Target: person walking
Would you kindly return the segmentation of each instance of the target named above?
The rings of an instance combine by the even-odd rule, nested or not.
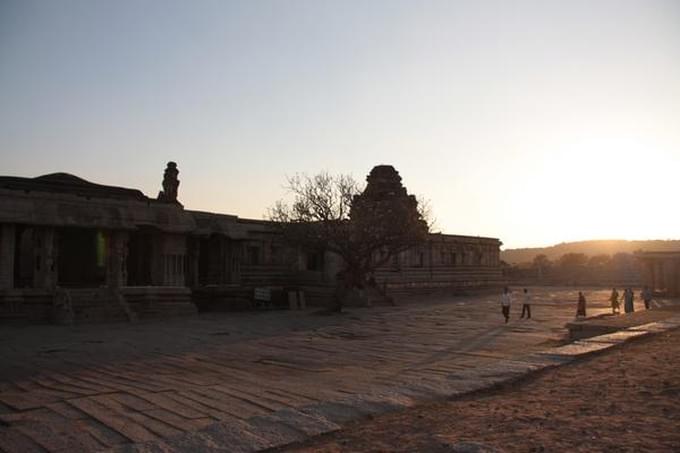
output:
[[[583,293],[579,291],[577,308],[576,317],[586,317],[586,299]]]
[[[653,296],[653,294],[650,288],[646,285],[645,285],[640,295],[644,302],[645,308],[648,311],[651,307],[651,303]]]
[[[508,287],[506,286],[501,296],[501,303],[502,313],[505,319],[505,323],[508,323],[509,319],[510,309],[512,301],[510,291]]]
[[[616,314],[620,313],[619,294],[615,287],[613,288],[610,296],[610,300],[612,309],[612,314]]]
[[[523,288],[523,299],[522,312],[520,318],[524,318],[526,312],[527,316],[527,319],[531,319],[531,297],[529,293],[527,288]]]
[[[631,288],[626,288],[623,298],[624,300],[624,309],[625,313],[630,313],[634,312],[634,294]]]

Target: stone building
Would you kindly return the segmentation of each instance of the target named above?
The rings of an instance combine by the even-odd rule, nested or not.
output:
[[[642,264],[642,272],[643,284],[648,286],[654,291],[669,296],[680,296],[680,251],[676,252],[653,252],[638,252],[636,255]]]
[[[254,287],[283,288],[293,287],[304,290],[309,304],[324,304],[334,286],[338,263],[329,253],[311,253],[286,246],[278,230],[265,221],[242,219],[236,216],[187,210],[178,200],[178,172],[176,164],[171,161],[165,171],[161,192],[155,200],[137,190],[95,184],[69,174],[57,173],[34,178],[0,177],[0,316],[45,320],[52,318],[72,320],[129,319],[194,313],[198,309],[233,308],[251,304]],[[431,234],[427,242],[404,253],[376,273],[376,282],[393,293],[442,289],[451,291],[501,285],[499,254],[500,241],[496,239],[438,234]]]

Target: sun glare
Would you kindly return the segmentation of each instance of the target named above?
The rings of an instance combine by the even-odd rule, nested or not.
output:
[[[672,228],[680,226],[680,214],[668,207],[669,195],[673,190],[673,169],[678,169],[678,158],[667,152],[658,144],[631,140],[591,139],[569,144],[551,153],[546,153],[544,159],[533,170],[537,175],[515,195],[521,200],[531,200],[538,207],[535,218],[536,222],[546,225],[541,237],[531,238],[539,242],[559,242],[563,240],[602,239],[645,239],[670,237]],[[659,222],[657,216],[662,212],[665,222]]]

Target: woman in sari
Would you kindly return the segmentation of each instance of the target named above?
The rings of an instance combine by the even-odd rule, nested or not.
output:
[[[614,288],[613,287],[610,299],[612,310],[612,314],[616,314],[620,312],[619,295],[618,291]]]
[[[624,309],[625,313],[630,313],[634,312],[634,294],[631,288],[627,288],[624,293]]]
[[[578,302],[577,307],[576,317],[585,317],[586,315],[586,300],[584,294],[581,292],[579,292]]]

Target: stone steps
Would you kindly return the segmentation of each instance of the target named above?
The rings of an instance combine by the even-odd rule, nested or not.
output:
[[[131,310],[135,312],[140,319],[153,319],[173,317],[186,317],[195,315],[198,309],[192,300],[192,292],[189,288],[181,287],[124,287],[121,291]]]
[[[11,322],[25,320],[35,321],[46,319],[49,315],[52,304],[52,296],[50,292],[43,290],[35,290],[14,289],[0,291],[0,322]]]
[[[92,322],[123,321],[129,321],[128,316],[124,309],[118,304],[110,290],[97,288],[95,289],[77,289],[67,290],[70,297],[75,323]]]

